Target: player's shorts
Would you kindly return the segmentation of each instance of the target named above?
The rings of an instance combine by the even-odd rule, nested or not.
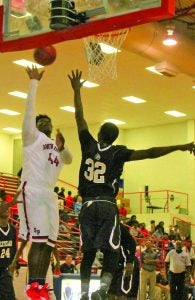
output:
[[[113,277],[108,293],[108,294],[117,296],[121,296],[124,295],[128,297],[133,297],[137,298],[139,283],[139,263],[136,257],[135,256],[134,262],[134,266],[133,273],[131,277],[126,277],[125,274],[124,270],[124,266],[121,262],[118,266]]]
[[[120,251],[120,229],[119,222],[118,209],[116,204],[110,201],[102,200],[94,200],[92,201],[88,201],[83,204],[79,217],[81,234],[81,244],[83,252],[88,251],[95,249],[114,251]]]
[[[42,187],[36,188],[38,187],[29,186],[28,183],[23,183],[23,191],[19,197],[18,201],[22,201],[22,203],[18,203],[18,207],[20,222],[20,226],[19,237],[24,240],[30,240],[33,242],[45,242],[49,245],[53,247],[57,239],[59,227],[59,216],[57,200],[57,194],[51,190],[45,189]]]
[[[3,300],[15,300],[15,294],[13,284],[13,280],[11,276],[9,274],[7,269],[1,269],[0,267],[0,299]]]

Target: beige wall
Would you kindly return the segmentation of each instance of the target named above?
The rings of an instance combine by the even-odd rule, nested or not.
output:
[[[0,172],[8,173],[12,173],[13,167],[13,143],[12,136],[5,134],[0,134]]]
[[[195,180],[194,163],[194,159],[193,155],[189,155],[189,152],[185,152],[177,151],[166,156],[152,160],[146,160],[128,163],[126,165],[124,174],[125,182],[125,191],[144,191],[144,186],[148,185],[150,190],[169,189],[189,193],[192,200],[195,196],[195,188],[194,184]],[[188,122],[184,122],[184,123],[140,129],[136,129],[126,132],[125,139],[125,144],[130,148],[140,149],[149,148],[155,146],[161,146],[179,144],[190,142],[194,140],[194,132],[192,128],[188,126]],[[190,208],[194,210],[193,202],[191,200]]]

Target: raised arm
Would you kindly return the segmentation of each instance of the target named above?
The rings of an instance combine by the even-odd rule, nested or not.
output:
[[[70,80],[74,93],[74,99],[75,113],[75,117],[77,125],[78,130],[79,134],[82,130],[87,129],[88,129],[88,126],[84,118],[83,107],[81,99],[81,95],[80,90],[84,82],[81,82],[81,80],[82,72],[78,70],[74,71],[72,71],[72,74],[68,76]]]
[[[22,132],[23,146],[27,146],[31,144],[36,140],[38,131],[37,132],[36,123],[36,113],[35,109],[36,93],[38,85],[38,81],[42,78],[44,71],[41,72],[40,73],[34,65],[32,68],[27,67],[26,71],[31,81],[30,82],[30,87],[27,99],[26,104],[23,122],[22,128]]]
[[[61,132],[60,132],[58,128],[56,136],[56,144],[58,148],[62,161],[66,164],[71,164],[72,160],[72,155],[68,147],[65,143],[65,139]]]
[[[195,147],[194,142],[191,142],[191,143],[179,145],[170,146],[160,147],[155,147],[143,150],[135,150],[131,155],[130,160],[135,160],[152,159],[157,158],[168,154],[177,151],[189,151],[191,155],[193,153],[195,156]]]

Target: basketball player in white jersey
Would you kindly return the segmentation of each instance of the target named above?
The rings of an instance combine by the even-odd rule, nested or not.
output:
[[[30,79],[30,88],[27,100],[26,105],[22,129],[23,151],[23,167],[21,179],[22,195],[21,193],[22,202],[19,206],[20,228],[19,237],[25,241],[31,240],[32,244],[28,256],[28,272],[29,279],[26,294],[29,299],[49,299],[48,288],[45,280],[50,261],[51,253],[57,239],[58,234],[59,218],[57,203],[57,196],[53,191],[60,172],[64,163],[69,165],[72,161],[72,156],[61,133],[58,130],[55,141],[51,139],[52,126],[51,119],[46,115],[40,115],[36,117],[35,112],[36,93],[39,82],[43,75],[44,71],[39,72],[34,65],[32,68],[27,68],[27,73]]]

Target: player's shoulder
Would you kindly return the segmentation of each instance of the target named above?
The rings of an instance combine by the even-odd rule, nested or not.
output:
[[[117,150],[124,150],[128,148],[124,145],[113,145],[111,146]]]

